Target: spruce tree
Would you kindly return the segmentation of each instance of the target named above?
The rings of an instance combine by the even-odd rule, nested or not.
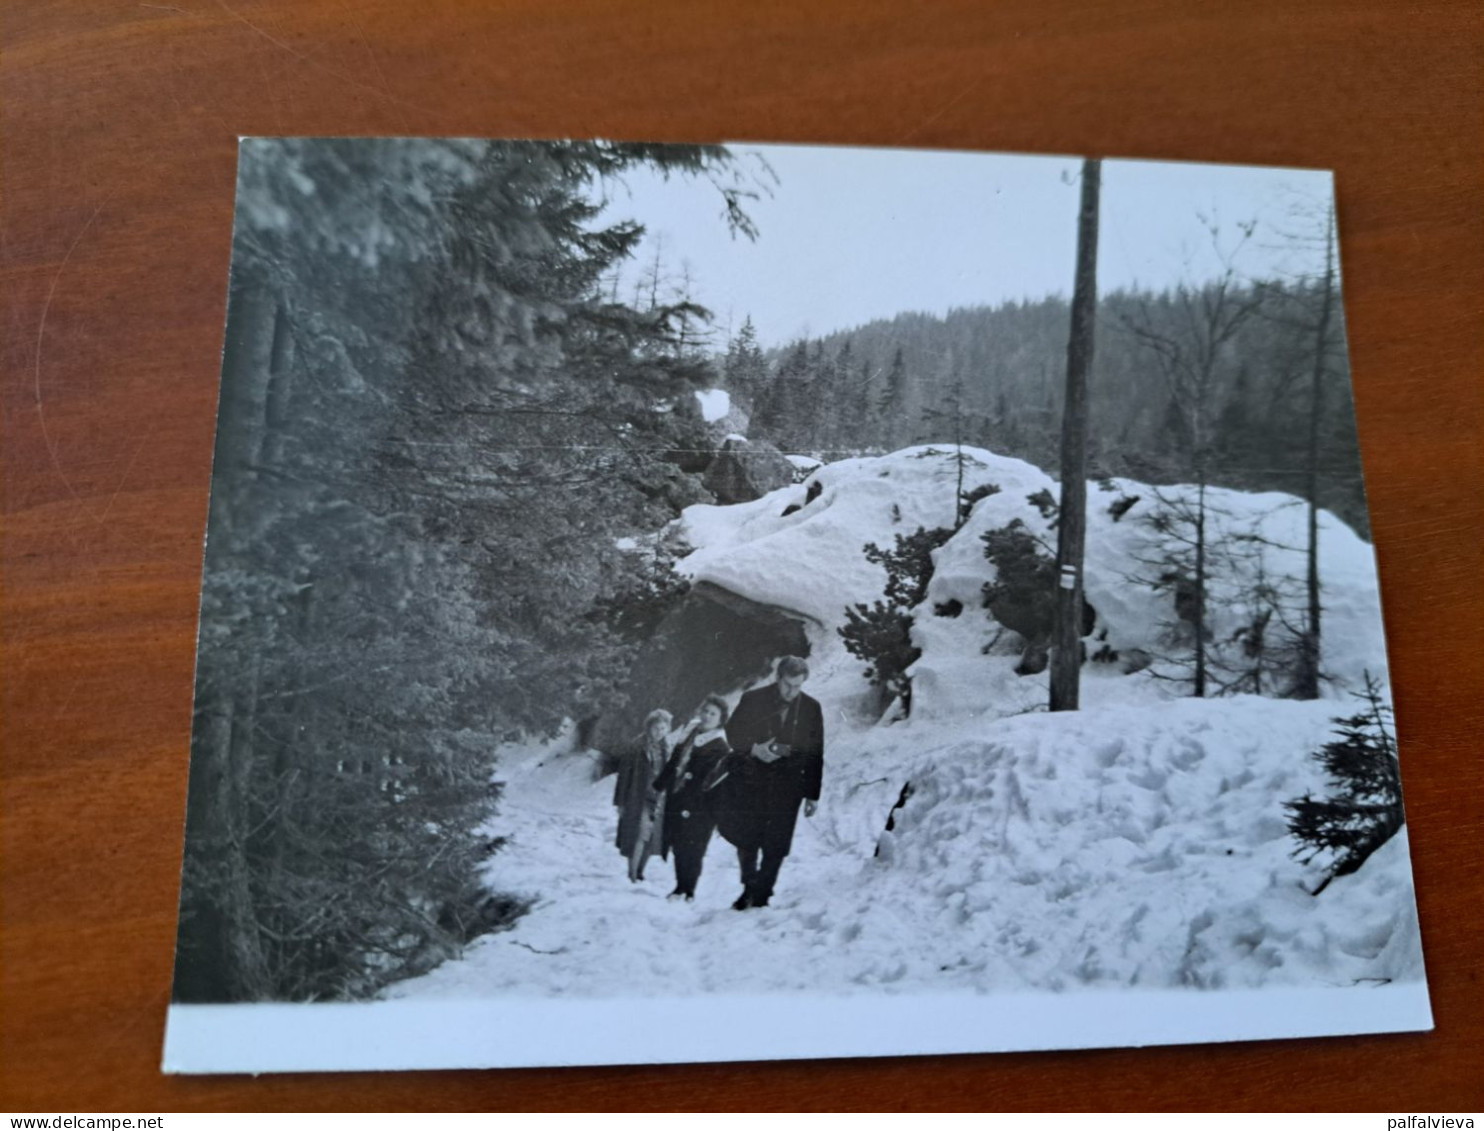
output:
[[[876,373],[869,360],[863,360],[854,382],[851,415],[853,423],[852,441],[863,449],[873,448],[876,431],[874,382]]]
[[[819,407],[832,427],[833,433],[830,446],[840,453],[856,451],[859,447],[859,421],[856,416],[857,398],[854,394],[854,384],[857,377],[851,339],[847,336],[835,353],[829,364],[827,381]]]
[[[1048,657],[1047,651],[1054,625],[1058,575],[1056,563],[1049,547],[1017,518],[1007,525],[983,534],[984,557],[995,569],[995,578],[982,586],[983,605],[996,623],[1021,635],[1024,646],[1021,660],[1016,669],[1018,675],[1036,674],[1045,669]]]
[[[907,670],[922,654],[911,642],[912,610],[924,600],[932,573],[932,551],[945,544],[954,532],[951,528],[919,528],[909,536],[897,535],[892,549],[884,549],[872,542],[863,547],[867,560],[882,565],[888,575],[883,599],[846,608],[847,623],[838,630],[849,653],[867,662],[866,678],[890,700],[900,700],[904,716],[911,711],[911,683]]]
[[[729,344],[723,367],[724,384],[734,398],[741,400],[753,416],[757,416],[760,399],[768,379],[768,364],[758,342],[755,328],[749,314],[736,335]]]
[[[902,346],[898,345],[895,350],[878,406],[881,442],[888,450],[898,447],[902,441],[901,422],[906,400],[907,373]]]
[[[777,367],[764,395],[754,421],[753,436],[767,441],[784,451],[798,451],[809,445],[813,415],[809,401],[810,358],[808,339],[802,339],[794,343]]]
[[[950,385],[940,407],[928,407],[923,412],[923,425],[928,430],[927,440],[939,442],[947,441],[952,443],[954,450],[955,478],[955,529],[961,526],[967,518],[971,504],[966,502],[965,481],[966,459],[963,448],[972,439],[977,439],[985,424],[982,414],[968,412],[965,403],[965,388],[962,376],[956,376]]]
[[[1328,874],[1313,894],[1318,895],[1333,878],[1355,872],[1365,860],[1399,830],[1404,820],[1392,709],[1382,700],[1380,683],[1366,672],[1364,690],[1358,694],[1364,705],[1355,715],[1334,719],[1336,738],[1314,755],[1329,776],[1332,792],[1326,797],[1316,799],[1310,795],[1284,805],[1288,812],[1290,833],[1300,842],[1292,854],[1305,864],[1320,858],[1328,864]]]

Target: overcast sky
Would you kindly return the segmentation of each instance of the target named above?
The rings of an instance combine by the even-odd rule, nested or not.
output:
[[[911,309],[942,314],[951,308],[1070,293],[1074,268],[1079,158],[737,144],[731,147],[749,175],[764,158],[777,177],[771,193],[747,206],[761,233],[755,242],[729,235],[717,189],[706,181],[636,172],[609,188],[610,200],[604,219],[634,218],[647,226],[646,244],[626,269],[626,290],[645,272],[662,240],[664,269],[674,283],[687,263],[696,300],[714,310],[718,327],[738,327],[750,313],[764,346],[780,345],[800,335],[819,335]],[[1238,223],[1257,220],[1257,229],[1235,260],[1239,273],[1255,278],[1311,266],[1281,233],[1294,231],[1293,208],[1305,204],[1322,214],[1332,194],[1330,173],[1307,170],[1105,160],[1099,246],[1099,289],[1166,286],[1209,279],[1223,269],[1201,216],[1216,220],[1227,251],[1239,242]]]

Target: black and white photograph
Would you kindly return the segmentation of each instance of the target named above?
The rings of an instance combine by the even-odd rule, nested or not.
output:
[[[1343,199],[1327,171],[939,151],[584,141],[252,138],[241,141],[227,321],[202,592],[183,877],[165,1070],[194,1073],[586,1064],[919,1054],[1238,1040],[1430,1029],[1382,616],[1351,388],[1341,276]]]

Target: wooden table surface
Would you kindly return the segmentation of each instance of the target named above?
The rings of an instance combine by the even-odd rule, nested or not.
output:
[[[1484,25],[1476,3],[899,2],[752,3],[326,0],[12,0],[3,11],[4,643],[0,1108],[13,1110],[698,1108],[1317,1109],[1420,1112],[1484,1108],[1484,824],[1484,654],[1481,542],[1484,356]],[[194,637],[230,241],[236,136],[243,134],[577,136],[882,144],[1320,166],[1337,169],[1353,371],[1387,616],[1415,866],[1436,1033],[1188,1048],[747,1065],[247,1078],[163,1078],[157,1068],[170,978],[187,763]]]

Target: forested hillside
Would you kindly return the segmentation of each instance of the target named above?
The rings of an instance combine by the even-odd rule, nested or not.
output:
[[[1115,292],[1100,300],[1095,365],[1090,384],[1090,467],[1094,475],[1130,477],[1157,484],[1191,482],[1202,458],[1212,484],[1247,490],[1279,490],[1307,496],[1309,425],[1323,280],[1239,284],[1228,281],[1155,293]],[[892,451],[913,443],[955,439],[1053,469],[1057,464],[1069,318],[1068,301],[1056,298],[953,310],[944,317],[913,312],[764,352],[743,325],[723,364],[731,387],[752,407],[752,435],[790,451],[845,455]],[[1317,445],[1319,505],[1335,511],[1366,537],[1368,532],[1342,319],[1338,307],[1323,330]]]

